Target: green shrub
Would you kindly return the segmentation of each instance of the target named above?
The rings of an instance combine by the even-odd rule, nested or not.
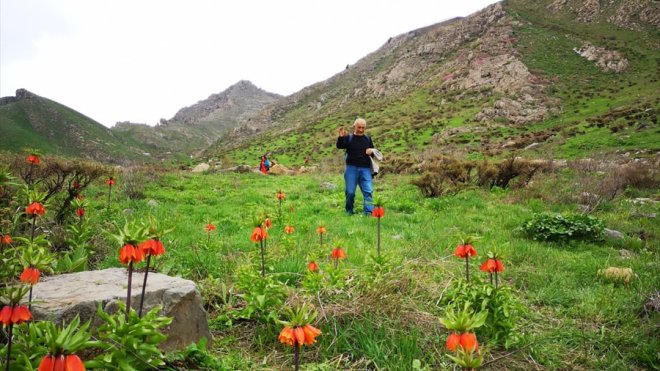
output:
[[[540,213],[535,215],[523,224],[522,229],[527,235],[535,240],[552,241],[583,240],[597,241],[602,239],[605,226],[603,222],[595,217],[588,215],[572,215],[564,216],[560,214],[556,214]]]

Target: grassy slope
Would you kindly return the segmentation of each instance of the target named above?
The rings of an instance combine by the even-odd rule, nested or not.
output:
[[[130,138],[119,138],[113,134],[106,128],[80,113],[58,103],[42,97],[37,97],[0,106],[0,115],[3,119],[2,124],[3,132],[8,133],[9,140],[1,142],[0,150],[19,151],[25,148],[35,148],[46,154],[60,154],[66,156],[77,156],[90,157],[101,160],[110,161],[121,159],[132,159],[145,160],[139,145]]]
[[[639,215],[657,211],[657,205],[632,206],[622,199],[606,204],[598,214],[609,226],[632,236],[643,230],[650,239],[560,244],[535,242],[520,236],[516,229],[535,212],[550,211],[573,212],[575,205],[547,202],[542,196],[569,192],[571,174],[558,174],[522,191],[488,192],[473,190],[440,199],[425,199],[403,176],[390,176],[376,180],[377,194],[388,200],[382,226],[382,248],[385,254],[402,260],[388,284],[373,292],[357,290],[376,244],[376,224],[373,218],[343,216],[343,190],[341,176],[328,174],[291,177],[276,177],[251,174],[194,175],[173,173],[147,183],[145,200],[115,203],[113,210],[132,209],[134,215],[154,214],[163,226],[176,226],[176,230],[164,239],[168,253],[158,264],[158,270],[198,280],[212,275],[232,288],[237,267],[248,265],[258,270],[259,251],[249,239],[253,214],[266,209],[274,217],[266,257],[268,273],[286,282],[293,296],[303,297],[322,312],[317,323],[324,333],[318,344],[304,351],[303,362],[317,362],[333,369],[409,369],[413,358],[434,369],[447,369],[450,365],[442,353],[446,333],[437,321],[444,309],[436,305],[450,279],[461,277],[465,265],[451,254],[461,236],[474,235],[481,237],[475,244],[480,256],[472,264],[474,275],[481,276],[476,267],[490,249],[496,248],[503,254],[506,267],[502,280],[516,289],[530,311],[519,322],[525,341],[513,350],[493,349],[487,369],[600,369],[631,370],[658,367],[658,314],[647,316],[640,311],[647,296],[659,288],[658,223]],[[211,314],[215,340],[214,353],[237,369],[282,369],[290,366],[291,354],[275,341],[280,327],[247,320],[227,328],[215,319],[223,310]],[[320,297],[305,295],[300,286],[310,256],[320,262],[322,271],[329,269],[328,252],[334,245],[346,248],[349,257],[342,265],[353,279],[345,290],[324,292]],[[638,276],[630,286],[616,285],[598,280],[595,271],[610,266],[631,267]],[[282,220],[276,217],[277,204],[274,196],[277,189],[286,192]],[[203,227],[209,221],[219,226],[208,246]],[[320,224],[326,225],[325,248],[321,248],[314,228]],[[102,266],[119,266],[112,247]],[[105,206],[103,193],[91,200],[100,212]],[[284,236],[283,225],[292,224],[297,231],[291,236]],[[618,252],[622,247],[633,252],[633,257],[625,260]],[[319,185],[328,182],[339,186],[334,190],[324,190]],[[150,198],[159,202],[156,208],[146,206]],[[232,297],[233,303],[240,306],[240,299]]]

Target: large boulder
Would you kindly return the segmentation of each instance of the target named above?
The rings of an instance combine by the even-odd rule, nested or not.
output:
[[[46,277],[34,286],[32,312],[36,320],[52,320],[56,322],[69,321],[79,314],[82,321],[92,320],[92,326],[101,325],[101,320],[96,314],[99,302],[107,312],[116,312],[118,301],[125,301],[127,290],[127,270],[122,268],[113,268],[103,270],[82,272]],[[151,272],[149,272],[143,314],[156,306],[162,305],[161,315],[173,318],[172,323],[164,332],[169,337],[160,345],[163,350],[181,349],[203,338],[211,339],[206,313],[201,303],[201,297],[194,283],[188,280]],[[132,278],[132,307],[138,310],[144,277],[144,273],[134,272]]]

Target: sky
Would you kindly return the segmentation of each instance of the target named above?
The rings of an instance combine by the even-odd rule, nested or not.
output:
[[[22,88],[70,107],[108,127],[123,121],[155,125],[161,118],[170,119],[180,109],[223,91],[240,80],[248,80],[261,89],[283,95],[289,95],[317,82],[326,80],[380,47],[391,37],[459,16],[466,16],[498,1],[486,0],[236,0],[0,0],[0,96],[14,96],[17,89]]]

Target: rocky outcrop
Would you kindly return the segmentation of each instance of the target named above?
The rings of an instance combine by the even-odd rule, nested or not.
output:
[[[200,121],[209,121],[227,119],[231,119],[238,122],[248,117],[268,104],[277,100],[282,97],[277,94],[267,92],[257,87],[248,81],[240,81],[218,94],[213,94],[206,99],[188,107],[183,108],[178,111],[172,119],[168,120],[161,120],[161,125],[166,125],[171,122],[176,122],[186,124],[194,124]]]
[[[56,322],[69,321],[79,314],[82,321],[92,320],[92,326],[98,326],[101,320],[96,314],[99,303],[108,313],[116,310],[118,301],[124,301],[126,296],[127,271],[121,267],[103,270],[83,272],[46,277],[33,287],[33,314],[35,319],[52,320]],[[161,315],[174,318],[166,332],[168,339],[160,345],[163,350],[180,349],[203,338],[211,339],[207,319],[207,315],[201,304],[201,297],[195,286],[194,282],[157,273],[149,273],[143,311],[147,311],[159,305],[162,307]],[[133,276],[132,299],[132,307],[138,310],[144,274],[135,272]]]
[[[609,73],[610,71],[620,73],[627,69],[629,62],[620,52],[597,47],[587,42],[579,48],[572,49],[579,55],[594,63],[602,70]]]

